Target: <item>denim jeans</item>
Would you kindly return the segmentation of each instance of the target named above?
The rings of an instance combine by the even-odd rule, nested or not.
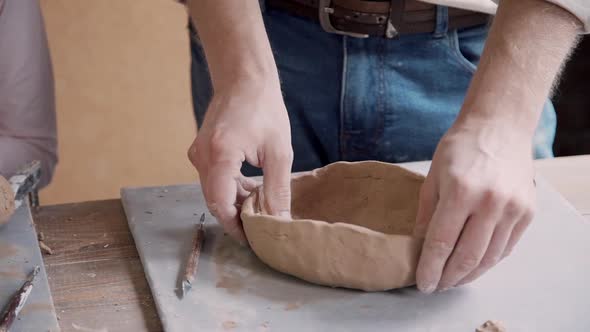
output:
[[[441,137],[453,123],[461,107],[464,97],[481,55],[488,31],[488,25],[458,30],[448,30],[448,12],[446,7],[438,6],[436,32],[427,34],[406,35],[394,40],[377,37],[362,39],[325,33],[317,23],[276,10],[263,9],[263,17],[278,68],[284,99],[290,118],[294,156],[293,171],[311,170],[336,161],[378,160],[392,163],[412,161],[430,160]],[[205,56],[196,31],[191,27],[191,43],[192,61],[191,70],[194,110],[198,124],[202,123],[212,93],[212,89]],[[553,106],[547,101],[534,137],[534,158],[551,158],[556,119]],[[245,175],[259,175],[260,171],[246,164],[242,170]]]

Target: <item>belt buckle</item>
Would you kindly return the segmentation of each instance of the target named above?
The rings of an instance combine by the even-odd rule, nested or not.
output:
[[[330,15],[334,13],[334,9],[331,6],[331,0],[318,0],[318,10],[319,20],[320,24],[324,30],[329,33],[332,33],[347,36],[359,38],[367,38],[370,36],[367,34],[363,34],[336,29],[332,24],[330,20]]]

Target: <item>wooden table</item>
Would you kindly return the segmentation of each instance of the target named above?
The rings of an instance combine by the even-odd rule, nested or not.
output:
[[[53,255],[44,257],[57,314],[63,331],[161,331],[162,329],[133,239],[128,227],[120,199],[97,201],[41,207],[34,213],[38,231],[44,232],[47,244],[55,251]],[[584,156],[537,161],[537,170],[551,183],[590,221],[590,155]]]

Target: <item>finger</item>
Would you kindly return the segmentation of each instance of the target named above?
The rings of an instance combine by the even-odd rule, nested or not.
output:
[[[445,264],[453,250],[465,222],[468,217],[468,211],[459,204],[446,200],[438,203],[428,229],[416,273],[417,285],[420,290],[425,293],[430,293],[435,290],[439,282]]]
[[[208,175],[206,181],[207,188],[206,193],[207,204],[211,212],[223,227],[226,233],[242,244],[246,244],[246,239],[244,234],[236,205],[238,186],[237,180],[241,174],[240,173],[241,162],[237,159],[229,160],[217,162],[211,165],[208,170]],[[232,160],[238,160],[237,162]]]
[[[291,193],[290,180],[291,182],[292,152],[290,149],[288,151],[272,152],[265,154],[263,169],[264,176],[263,191],[269,214],[286,217],[290,217]]]
[[[197,144],[197,139],[195,139],[187,151],[187,155],[190,161],[197,171],[197,175],[201,186],[202,193],[206,200],[208,196],[207,191],[207,158],[198,155]]]
[[[424,238],[436,207],[437,199],[437,195],[434,187],[428,179],[423,184],[420,190],[419,202],[415,225],[414,228],[414,236],[420,238]]]
[[[246,190],[250,192],[254,191],[261,183],[252,178],[241,175],[238,180],[241,186]]]
[[[187,156],[191,163],[195,168],[200,181],[203,193],[205,196],[206,187],[204,184],[206,181],[206,163],[201,161],[207,158],[199,158],[197,151],[197,140],[195,139],[189,148],[187,152]]]
[[[490,207],[472,215],[466,223],[454,250],[445,267],[438,288],[443,291],[456,285],[462,279],[478,267],[489,246],[495,228],[501,217],[501,214],[496,212],[496,209]]]
[[[235,209],[238,216],[237,218],[233,217],[228,220],[224,215],[223,211],[220,212],[219,205],[212,200],[208,200],[209,195],[206,193],[210,192],[206,176],[201,176],[201,172],[200,174],[201,188],[206,201],[209,212],[212,214],[223,227],[225,233],[229,235],[241,245],[246,246],[248,242],[244,232],[238,210],[243,202],[243,198],[240,202],[238,196],[236,199],[236,203],[231,210]],[[222,218],[218,216],[222,214]],[[230,212],[231,215],[233,212]]]
[[[188,150],[187,153],[188,158],[195,168],[199,169],[199,159],[197,155],[197,143],[196,138],[195,138]]]
[[[532,211],[527,211],[523,216],[519,222],[515,225],[512,231],[509,239],[505,249],[502,255],[502,259],[503,258],[509,255],[513,250],[516,245],[522,237],[528,227],[533,220],[534,214]]]
[[[250,196],[251,192],[255,190],[259,184],[258,183],[258,182],[250,178],[245,177],[241,175],[238,181],[238,182],[237,204],[238,204],[242,205],[246,198]]]
[[[463,285],[474,281],[498,263],[501,259],[511,234],[514,228],[514,224],[510,222],[503,222],[495,229],[486,252],[483,257],[478,267],[457,283],[457,285]]]
[[[251,192],[246,190],[242,187],[239,185],[238,184],[237,191],[236,204],[237,206],[241,206],[244,202],[250,195]]]
[[[207,206],[209,206],[209,198],[208,200],[209,195],[208,194],[207,177],[205,173],[199,173],[199,179],[202,192],[206,202]]]

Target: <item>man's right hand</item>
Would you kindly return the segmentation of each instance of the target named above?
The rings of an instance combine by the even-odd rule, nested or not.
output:
[[[231,0],[188,0],[189,12],[199,34],[206,56],[214,93],[213,97],[200,130],[188,153],[190,159],[198,170],[205,198],[210,211],[222,225],[227,233],[240,242],[247,244],[239,216],[239,207],[243,200],[257,184],[239,172],[244,161],[263,169],[266,210],[275,215],[290,215],[290,174],[293,156],[289,120],[282,96],[277,69],[264,25],[258,0],[235,1]]]
[[[289,120],[278,83],[252,82],[245,80],[236,83],[227,88],[216,91],[211,102],[200,130],[188,152],[189,158],[198,171],[207,205],[210,211],[224,227],[225,232],[244,245],[247,243],[242,227],[239,215],[239,207],[248,194],[257,186],[256,182],[242,175],[240,169],[244,161],[263,169],[264,179],[263,192],[268,211],[274,215],[290,216],[290,176],[293,157]]]

